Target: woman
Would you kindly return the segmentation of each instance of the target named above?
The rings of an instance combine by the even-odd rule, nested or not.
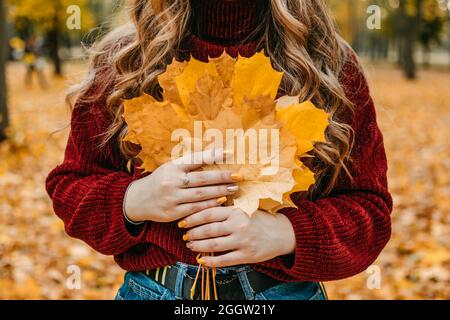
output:
[[[207,267],[217,267],[216,283],[218,299],[326,299],[319,282],[350,277],[366,269],[377,257],[390,238],[390,214],[392,205],[386,178],[387,165],[382,136],[377,125],[374,107],[366,81],[354,54],[337,34],[323,0],[247,0],[237,1],[215,0],[135,0],[132,9],[133,24],[115,30],[96,46],[90,75],[76,90],[77,99],[73,110],[70,135],[63,163],[51,172],[47,181],[47,190],[53,201],[55,212],[64,222],[68,235],[81,239],[101,253],[114,256],[117,263],[126,271],[125,282],[117,294],[116,299],[189,299],[199,263]],[[122,141],[127,129],[123,119],[122,99],[135,97],[145,92],[161,100],[161,90],[156,78],[174,58],[181,60],[191,56],[202,61],[221,55],[224,50],[232,56],[250,56],[263,49],[271,57],[274,67],[285,73],[279,95],[299,95],[302,100],[310,100],[330,113],[332,121],[327,131],[327,143],[315,144],[315,160],[308,164],[316,171],[316,184],[308,193],[295,195],[296,209],[285,209],[275,216],[259,210],[250,217],[240,210],[221,206],[226,197],[238,191],[239,175],[232,172],[206,172],[170,161],[147,176],[142,175],[134,158],[138,148]],[[196,261],[198,252],[215,253]],[[194,299],[202,298],[196,289]]]

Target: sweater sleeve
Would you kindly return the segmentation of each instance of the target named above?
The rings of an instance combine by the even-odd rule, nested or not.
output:
[[[104,147],[100,147],[101,138],[100,134],[105,131],[108,125],[106,119],[105,111],[102,102],[86,104],[76,104],[71,119],[71,129],[66,149],[63,163],[50,172],[47,178],[46,185],[47,191],[52,200],[55,213],[63,220],[67,234],[71,236],[82,240],[100,253],[108,255],[117,255],[144,240],[147,224],[137,233],[127,228],[123,213],[123,202],[126,189],[134,179],[126,170],[119,153],[112,144],[108,144]]]
[[[295,254],[276,258],[264,263],[264,267],[281,271],[279,277],[289,281],[326,281],[342,279],[360,273],[373,263],[390,238],[391,230],[390,215],[392,208],[392,201],[387,186],[387,163],[382,135],[377,125],[374,105],[364,76],[357,65],[348,62],[344,71],[343,83],[347,96],[354,104],[355,112],[352,127],[354,131],[354,147],[351,154],[352,160],[349,167],[353,180],[342,176],[331,195],[316,201],[301,200],[297,201],[298,209],[286,209],[281,212],[287,216],[294,228],[297,244]]]

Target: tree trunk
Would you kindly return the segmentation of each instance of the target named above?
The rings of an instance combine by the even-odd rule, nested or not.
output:
[[[397,62],[399,67],[404,68],[404,57],[405,41],[407,30],[407,18],[405,10],[405,0],[400,0],[399,5],[398,11],[398,15],[395,22],[397,34]]]
[[[423,65],[425,69],[429,69],[431,65],[431,49],[429,45],[427,45],[422,47],[423,59]]]
[[[450,11],[449,9],[448,16],[448,27],[447,25],[448,31],[448,43],[449,59],[449,70],[450,68]]]
[[[414,53],[416,44],[418,37],[420,25],[422,20],[423,6],[423,0],[415,0],[416,12],[415,16],[410,16],[404,15],[406,30],[402,30],[403,38],[402,51],[402,63],[404,70],[405,76],[409,79],[416,79],[416,63],[414,59]]]
[[[352,32],[350,41],[352,46],[353,47],[357,50],[360,50],[359,43],[359,24],[357,12],[357,8],[354,7],[356,6],[353,0],[347,0],[347,6],[350,19],[350,27]]]
[[[5,11],[4,0],[0,0],[0,141],[6,139],[6,135],[5,130],[9,124],[8,112],[7,107],[7,97],[6,74],[6,50],[7,46],[6,23],[6,15]]]
[[[52,29],[48,32],[47,37],[48,44],[49,48],[49,53],[53,63],[55,75],[60,76],[62,75],[62,62],[59,54],[60,44],[59,23],[58,18],[56,15],[54,18],[53,25]]]
[[[415,36],[415,31],[414,33],[412,29],[405,37],[404,41],[403,54],[403,65],[405,74],[408,79],[414,79],[416,76],[416,65],[414,60]],[[411,28],[415,29],[415,27],[411,25]]]

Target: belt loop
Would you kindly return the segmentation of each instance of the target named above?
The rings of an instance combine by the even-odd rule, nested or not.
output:
[[[329,300],[328,294],[326,290],[325,286],[323,282],[319,282],[319,284],[322,290],[323,294],[325,298],[325,300]]]
[[[164,287],[165,283],[165,279],[168,266],[164,266],[161,280],[161,283]]]
[[[173,268],[177,269],[177,274],[176,279],[175,286],[174,290],[175,296],[181,299],[183,296],[183,285],[184,279],[187,269],[187,264],[177,263]]]
[[[246,271],[245,269],[243,270],[239,270],[237,273],[238,278],[240,282],[242,289],[246,298],[246,300],[253,300],[254,298],[254,291],[249,282],[248,275],[247,277],[247,272],[253,272],[251,271]]]
[[[159,279],[159,276],[160,268],[158,267],[156,271],[155,278],[155,279],[158,283]]]

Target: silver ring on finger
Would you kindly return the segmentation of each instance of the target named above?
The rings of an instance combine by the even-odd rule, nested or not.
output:
[[[183,176],[182,181],[183,186],[187,187],[188,185],[189,187],[190,181],[190,180],[187,173]]]

